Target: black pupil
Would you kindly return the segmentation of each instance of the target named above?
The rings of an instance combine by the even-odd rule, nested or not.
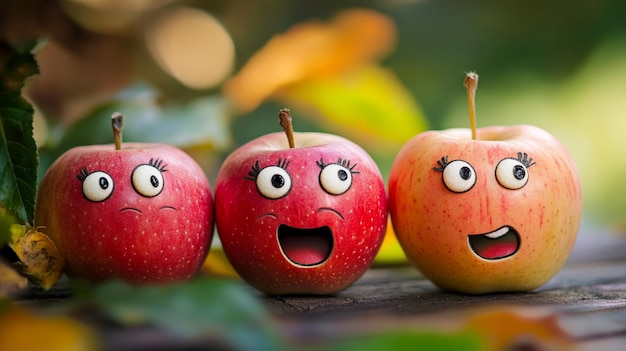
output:
[[[285,180],[282,175],[276,174],[272,176],[271,181],[272,186],[273,186],[276,188],[280,188],[284,186],[285,182]]]
[[[157,188],[159,185],[159,181],[155,175],[152,175],[150,178],[150,183],[151,183],[153,187]]]
[[[344,170],[340,170],[337,172],[338,178],[342,181],[346,181],[348,179],[348,175],[346,171]]]
[[[101,188],[102,189],[107,189],[109,187],[109,183],[107,179],[104,177],[100,177],[99,180],[99,185]]]
[[[464,180],[468,180],[471,176],[471,171],[469,167],[465,166],[459,170],[459,174],[462,179]]]
[[[521,180],[525,177],[526,173],[526,172],[523,166],[519,165],[515,165],[513,169],[513,175],[517,180]]]

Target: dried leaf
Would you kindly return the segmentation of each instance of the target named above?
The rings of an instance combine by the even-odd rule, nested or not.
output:
[[[27,231],[25,235],[9,245],[14,251],[20,261],[16,265],[17,269],[34,284],[46,290],[50,289],[56,283],[63,273],[64,259],[51,239],[45,234],[33,228]]]
[[[286,32],[273,38],[247,62],[245,66],[224,85],[224,92],[241,111],[249,111],[255,108],[265,99],[280,88],[311,77],[334,75],[348,68],[379,59],[390,53],[395,46],[396,30],[394,23],[389,17],[370,9],[350,9],[339,13],[333,20],[327,23],[312,20],[295,25]]]
[[[68,317],[56,316],[41,316],[21,307],[12,306],[0,314],[0,350],[35,350],[58,351],[90,351],[99,349],[97,345],[93,331],[77,321]]]
[[[524,314],[508,309],[498,309],[492,311],[480,313],[472,316],[466,321],[464,330],[481,334],[489,346],[489,350],[497,351],[506,350],[573,350],[573,340],[559,325],[555,315],[537,314]]]
[[[28,280],[24,277],[17,273],[8,263],[3,260],[0,260],[0,298],[8,297],[23,290],[27,288],[28,284]]]

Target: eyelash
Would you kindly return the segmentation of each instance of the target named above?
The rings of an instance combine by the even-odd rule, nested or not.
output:
[[[351,166],[351,161],[347,159],[345,159],[339,158],[338,160],[335,164],[339,165],[349,170],[352,174],[357,174],[361,172],[355,170],[354,169],[357,165],[356,163]],[[325,163],[323,159],[322,158],[318,161],[316,161],[316,164],[322,169],[323,169],[330,164]]]
[[[517,160],[521,163],[527,168],[531,167],[533,165],[537,163],[535,162],[534,162],[532,158],[529,158],[527,153],[517,152]],[[437,162],[440,167],[433,167],[433,170],[440,172],[444,172],[443,171],[448,164],[448,156],[444,156],[446,157],[443,157],[439,160]]]
[[[90,173],[88,172],[87,167],[83,167],[80,171],[80,173],[76,176],[82,183]]]
[[[517,160],[521,163],[527,168],[531,167],[533,165],[537,163],[535,162],[534,162],[532,158],[529,158],[527,153],[518,152],[517,155]]]
[[[151,158],[148,163],[148,165],[149,165],[156,168],[161,172],[165,172],[167,171],[166,166],[167,168],[167,164],[163,164],[163,160],[159,159],[155,159]],[[88,167],[83,167],[80,171],[78,175],[76,176],[81,182],[85,180],[86,178],[90,173],[87,168]]]
[[[163,164],[163,161],[160,159],[155,159],[151,158],[149,161],[148,165],[152,166],[156,168],[161,172],[165,172],[167,171],[166,168],[167,164]]]
[[[255,165],[252,166],[250,171],[248,172],[248,176],[244,176],[244,179],[249,180],[255,181],[257,178],[262,169],[259,164],[259,161],[255,161]],[[277,165],[279,167],[283,169],[286,169],[290,163],[291,162],[286,159],[279,158]]]

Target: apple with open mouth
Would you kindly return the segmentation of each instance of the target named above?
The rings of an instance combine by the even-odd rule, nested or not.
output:
[[[387,204],[384,183],[377,165],[363,149],[345,138],[325,133],[293,133],[289,109],[279,111],[279,119],[286,133],[273,133],[262,136],[243,145],[227,157],[217,175],[215,193],[216,226],[225,254],[239,275],[252,286],[267,294],[330,294],[348,287],[367,270],[379,249],[385,232],[387,220]]]
[[[471,129],[452,129],[420,133],[405,144],[394,160],[389,178],[389,202],[390,216],[399,241],[408,258],[425,276],[442,289],[474,294],[513,291],[528,291],[543,285],[562,267],[572,249],[580,224],[582,204],[581,185],[575,164],[563,145],[549,133],[539,128],[527,125],[475,129],[474,97],[478,76],[470,72],[465,80],[470,108]]]
[[[180,149],[164,144],[127,143],[121,144],[122,114],[114,114],[112,120],[115,144],[76,147],[67,151],[49,167],[39,186],[36,203],[35,225],[45,227],[43,231],[53,240],[66,260],[66,270],[69,276],[95,281],[117,279],[136,284],[158,284],[187,280],[197,272],[207,254],[213,234],[213,206],[210,187],[207,177],[195,161]]]

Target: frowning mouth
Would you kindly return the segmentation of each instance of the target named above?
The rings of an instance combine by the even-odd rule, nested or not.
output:
[[[330,256],[333,249],[334,241],[332,231],[328,226],[324,226],[315,228],[299,228],[293,227],[283,224],[278,226],[277,235],[280,248],[284,255],[295,265],[308,267],[318,265],[326,261]]]
[[[520,244],[520,237],[517,231],[512,226],[504,226],[492,232],[481,234],[469,234],[468,239],[469,245],[472,251],[482,258],[489,260],[496,260],[505,258],[513,255],[519,250]]]
[[[143,213],[140,209],[132,207],[125,207],[119,210],[120,213],[127,212],[132,212],[139,213],[139,214]],[[167,206],[167,205],[159,208],[159,210],[163,210],[167,209],[168,210],[172,210],[177,211],[177,208],[176,208],[172,206]]]
[[[136,208],[129,207],[125,207],[120,210],[120,213],[131,211],[130,212],[142,213],[142,211]]]

